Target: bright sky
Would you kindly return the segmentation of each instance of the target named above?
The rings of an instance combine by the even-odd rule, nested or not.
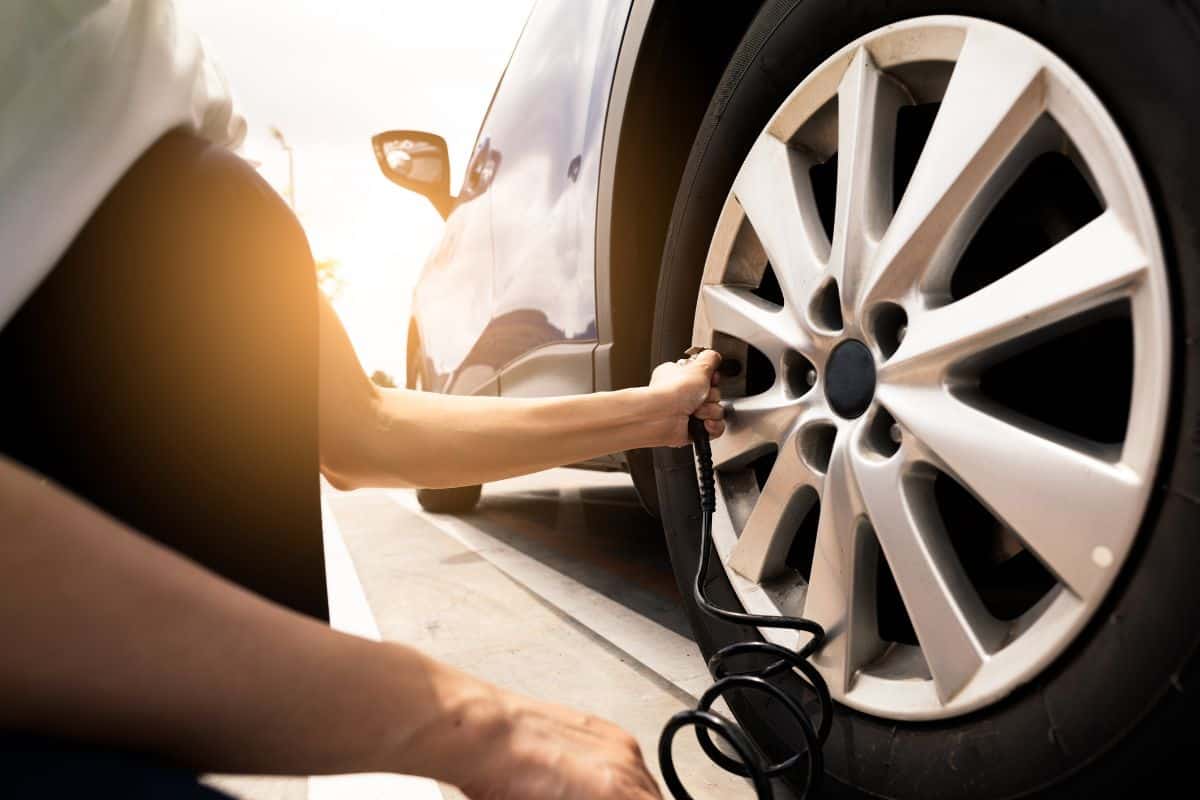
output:
[[[443,222],[426,200],[390,184],[377,170],[368,139],[373,133],[392,128],[426,129],[446,137],[452,155],[452,186],[457,188],[484,111],[534,0],[254,0],[175,0],[182,20],[203,37],[207,51],[227,78],[250,128],[243,155],[261,164],[260,173],[285,196],[288,182],[287,157],[268,129],[277,125],[294,149],[297,210],[318,259],[340,259],[346,286],[336,305],[367,371],[383,369],[402,379],[410,292],[426,255],[440,239]]]

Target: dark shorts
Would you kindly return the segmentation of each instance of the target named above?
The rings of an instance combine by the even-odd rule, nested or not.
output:
[[[194,773],[164,765],[134,754],[88,748],[31,737],[10,736],[0,738],[0,796],[17,800],[120,798],[124,800],[230,800],[228,795],[202,784]]]
[[[314,267],[305,237],[290,210],[246,162],[189,134],[174,133],[160,139],[120,181],[48,277],[0,333],[0,452],[206,567],[270,599],[324,620],[328,616],[322,547],[317,440],[317,298]],[[0,787],[6,787],[12,759],[0,756]]]

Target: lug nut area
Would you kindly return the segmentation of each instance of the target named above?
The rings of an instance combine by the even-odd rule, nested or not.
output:
[[[903,441],[903,430],[889,412],[882,408],[877,408],[871,418],[865,431],[863,439],[863,446],[870,452],[885,459],[890,458],[898,452]]]
[[[902,307],[893,303],[882,303],[875,307],[871,316],[871,329],[883,360],[890,358],[899,348],[904,339],[907,332],[908,320],[906,313]]]
[[[830,279],[820,287],[815,293],[809,307],[809,316],[815,327],[833,333],[841,332],[844,327],[844,322],[840,294],[837,283]]]
[[[798,398],[808,393],[815,385],[817,381],[817,373],[816,368],[807,358],[795,351],[790,351],[785,354],[783,361],[783,369],[787,392],[791,397]]]
[[[822,423],[817,423],[808,426],[800,432],[798,444],[801,456],[807,465],[818,473],[824,474],[828,468],[837,431],[833,425]]]

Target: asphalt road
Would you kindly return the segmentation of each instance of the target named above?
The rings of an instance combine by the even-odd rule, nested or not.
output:
[[[642,510],[626,475],[554,470],[487,486],[477,512],[459,518],[421,511],[412,492],[364,491],[344,494],[325,488],[326,546],[333,625],[356,633],[412,644],[439,658],[507,688],[577,707],[618,722],[633,733],[654,763],[660,726],[676,711],[691,706],[710,681],[683,614],[659,525]],[[211,782],[246,800],[362,799],[433,800],[462,797],[455,790],[423,780],[391,775],[301,779],[214,777]],[[690,736],[676,741],[677,765],[697,800],[751,796],[749,785],[709,765]]]

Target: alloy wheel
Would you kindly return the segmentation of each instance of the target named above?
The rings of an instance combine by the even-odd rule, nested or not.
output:
[[[981,708],[1026,683],[1063,651],[1093,616],[1134,545],[1160,455],[1169,389],[1170,340],[1167,277],[1150,200],[1127,144],[1103,105],[1068,66],[1037,42],[995,23],[960,17],[930,17],[889,26],[842,48],[794,90],[762,131],[734,181],[713,235],[698,299],[693,341],[718,350],[742,369],[726,382],[727,434],[712,444],[720,489],[713,541],[740,602],[751,612],[804,615],[824,625],[830,641],[814,659],[838,701],[868,713],[895,719],[939,719]],[[798,647],[795,632],[762,630],[767,640]]]

